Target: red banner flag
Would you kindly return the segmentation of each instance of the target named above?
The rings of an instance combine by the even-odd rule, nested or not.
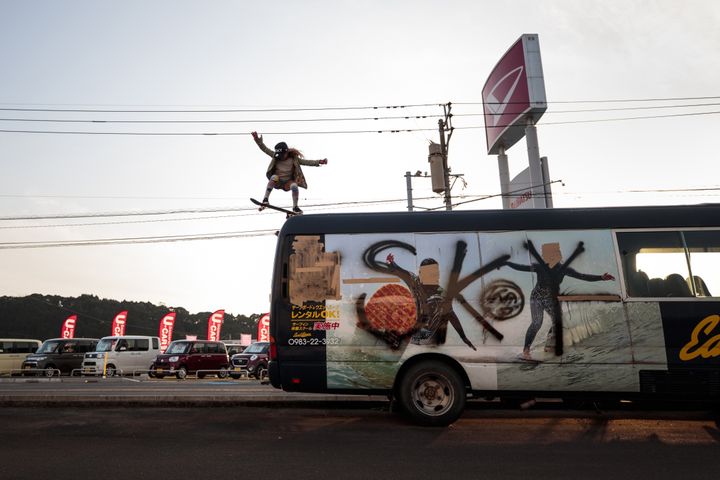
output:
[[[224,310],[218,310],[211,315],[208,320],[208,329],[207,336],[208,340],[217,341],[220,339],[220,335],[222,324],[224,320]]]
[[[266,313],[260,317],[258,322],[257,333],[257,341],[262,342],[266,342],[270,340],[270,314]]]
[[[159,330],[160,344],[160,350],[163,354],[172,340],[172,334],[175,320],[176,316],[176,312],[170,312],[163,317],[160,322]]]
[[[116,336],[121,336],[125,335],[125,331],[128,311],[120,311],[114,318],[112,325],[111,335]]]
[[[62,327],[61,334],[61,338],[73,338],[77,319],[77,315],[72,315],[65,320]]]

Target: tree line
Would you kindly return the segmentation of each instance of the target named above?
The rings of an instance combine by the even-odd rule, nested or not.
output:
[[[168,307],[156,305],[148,302],[120,301],[109,299],[102,299],[94,295],[82,295],[78,297],[67,297],[52,295],[33,294],[23,297],[0,296],[0,337],[9,338],[31,338],[43,340],[60,336],[63,321],[71,315],[78,315],[74,337],[100,338],[111,335],[112,321],[116,314],[124,310],[128,311],[126,330],[126,335],[143,335],[158,336],[160,319],[170,311]],[[208,320],[213,311],[192,313],[181,307],[174,307],[176,318],[173,331],[173,339],[183,339],[187,335],[195,335],[199,339],[206,339]],[[262,314],[234,315],[226,312],[221,332],[221,339],[239,339],[241,334],[251,334],[256,337],[258,320]]]

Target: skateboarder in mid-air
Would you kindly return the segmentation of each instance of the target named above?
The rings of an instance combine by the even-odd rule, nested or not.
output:
[[[251,135],[260,149],[272,158],[268,167],[266,174],[269,181],[261,204],[260,211],[269,206],[269,196],[273,189],[281,189],[292,192],[293,212],[300,215],[303,211],[298,207],[299,187],[307,188],[306,181],[301,169],[301,165],[310,166],[318,166],[327,164],[327,159],[317,160],[306,160],[300,151],[294,148],[289,148],[285,142],[281,142],[275,145],[274,151],[268,148],[264,143],[261,135],[253,131]]]

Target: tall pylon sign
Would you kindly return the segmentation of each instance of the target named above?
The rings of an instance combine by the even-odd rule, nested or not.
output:
[[[538,34],[523,34],[502,57],[490,74],[482,90],[487,150],[489,155],[498,155],[498,161],[501,189],[503,196],[503,208],[552,208],[551,193],[547,176],[548,168],[546,158],[544,168],[540,159],[538,139],[535,125],[546,110],[547,106]],[[528,171],[520,174],[528,177],[528,182],[519,182],[516,178],[511,182],[506,151],[524,137],[526,138],[529,166]],[[511,186],[512,182],[528,184],[529,191],[514,191]],[[525,201],[519,201],[515,197],[519,196]]]

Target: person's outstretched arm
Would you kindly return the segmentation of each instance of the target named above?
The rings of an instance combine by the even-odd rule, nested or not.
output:
[[[299,159],[299,163],[304,166],[317,166],[324,165],[328,163],[328,159],[314,160],[301,159],[303,158]]]
[[[275,152],[267,147],[264,143],[263,140],[262,136],[257,134],[254,130],[251,134],[255,142],[262,151],[266,154],[271,157],[273,157]]]

